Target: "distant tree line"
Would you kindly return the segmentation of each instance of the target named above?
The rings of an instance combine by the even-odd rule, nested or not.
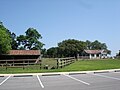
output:
[[[32,28],[28,28],[25,33],[25,35],[23,35],[15,36],[17,35],[13,32],[12,32],[6,28],[5,27],[1,21],[0,24],[0,54],[4,54],[9,53],[9,50],[41,50],[41,51],[43,55],[43,57],[48,57],[52,58],[59,57],[77,57],[78,53],[80,55],[82,55],[82,53],[84,49],[93,50],[103,50],[103,49],[109,52],[107,53],[110,54],[111,52],[111,51],[107,49],[107,45],[105,43],[101,43],[101,42],[97,40],[93,41],[93,42],[88,40],[84,41],[77,40],[73,39],[64,40],[61,42],[59,42],[57,47],[52,47],[48,49],[43,48],[44,44],[38,40],[42,39],[42,36],[41,35],[36,29]]]
[[[0,54],[4,54],[9,53],[9,50],[41,50],[44,44],[38,40],[42,39],[42,37],[40,33],[39,34],[37,30],[33,28],[29,28],[26,30],[25,35],[23,35],[15,36],[17,35],[6,28],[5,27],[1,21],[0,23]]]
[[[0,54],[8,53],[8,52],[11,48],[12,41],[11,37],[9,33],[9,30],[4,27],[1,21],[0,23]]]
[[[58,43],[58,47],[52,47],[47,50],[43,49],[45,50],[43,52],[44,56],[49,57],[77,57],[78,53],[80,55],[82,55],[83,50],[87,49],[88,50],[106,50],[108,54],[111,54],[111,51],[107,49],[107,45],[104,43],[102,43],[97,40],[96,40],[92,42],[88,40],[84,41],[77,40],[73,39],[67,39],[69,40],[65,40],[63,41]]]

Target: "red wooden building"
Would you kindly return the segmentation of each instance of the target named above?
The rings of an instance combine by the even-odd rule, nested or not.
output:
[[[0,64],[3,65],[6,63],[10,65],[10,66],[19,65],[24,65],[22,64],[26,65],[30,64],[34,64],[38,63],[41,59],[41,54],[40,50],[9,50],[11,51],[7,54],[0,55]]]

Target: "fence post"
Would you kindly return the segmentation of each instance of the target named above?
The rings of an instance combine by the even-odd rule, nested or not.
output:
[[[6,71],[7,69],[7,60],[6,62]]]
[[[64,61],[64,65],[63,65],[65,68],[66,64],[66,58]]]
[[[13,62],[13,67],[14,65],[14,60]]]
[[[61,58],[60,60],[61,66],[60,65],[61,69],[63,67],[63,63]]]
[[[62,68],[75,62],[74,58],[75,59],[76,58],[71,57],[69,58],[58,58],[57,61],[57,69],[60,68]]]
[[[59,59],[57,59],[57,70],[59,67]]]

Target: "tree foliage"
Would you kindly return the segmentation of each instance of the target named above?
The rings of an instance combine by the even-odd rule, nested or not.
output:
[[[67,39],[69,40],[65,40],[59,43],[58,44],[59,49],[60,48],[62,55],[63,53],[65,57],[74,56],[76,57],[78,53],[82,52],[86,47],[86,46],[85,42],[73,39]]]
[[[63,40],[63,41],[58,43],[58,47],[53,47],[48,49],[47,51],[47,55],[50,57],[74,57],[72,56],[77,57],[77,55],[82,55],[82,53],[84,49],[93,50],[103,50],[103,49],[107,51],[109,55],[110,53],[111,55],[111,51],[107,49],[107,47],[105,43],[102,43],[97,40],[96,40],[92,42],[88,40],[84,41],[86,42],[82,41],[81,41],[73,39],[69,39],[67,40]]]
[[[10,36],[7,31],[8,31],[3,25],[1,21],[0,26],[0,54],[4,54],[8,53],[11,48],[11,44],[12,40],[11,40]]]
[[[104,50],[102,49],[107,50],[107,47],[105,43],[102,43],[97,40],[96,40],[92,42],[88,40],[86,40],[86,46],[88,50]]]
[[[39,41],[39,39],[42,39],[41,33],[40,35],[37,30],[33,28],[29,28],[25,33],[27,34],[25,35],[21,35],[17,37],[17,41],[19,46],[19,49],[23,49],[34,50],[40,50],[43,46],[44,44]]]
[[[19,49],[22,50],[27,50],[25,49],[30,50],[39,50],[44,46],[42,45],[45,45],[38,40],[42,39],[42,37],[40,33],[38,33],[38,31],[36,29],[32,28],[28,28],[26,32],[25,31],[25,35],[23,35],[15,36],[17,35],[4,27],[2,22],[0,22],[0,54],[5,53],[7,53],[10,49],[15,50]]]
[[[59,56],[57,56],[58,54],[58,47],[52,47],[47,50],[47,54],[49,58],[53,57],[54,58]]]
[[[10,36],[11,34],[12,43],[11,41],[12,50],[17,50],[18,46],[16,39],[16,37],[17,37],[15,33],[11,33]]]
[[[18,47],[18,45],[16,39],[16,34],[12,32],[9,30],[7,30],[7,32],[10,37],[12,41],[11,42],[11,46],[12,50],[16,50]]]
[[[47,57],[47,49],[43,48],[41,49],[41,53],[43,57]]]
[[[103,49],[107,51],[108,54],[111,54],[111,51],[107,49],[107,45],[105,43],[101,43],[101,42],[97,40],[93,41],[93,42],[88,40],[84,41],[77,40],[73,39],[64,40],[61,42],[59,42],[57,47],[52,47],[47,50],[46,49],[42,49],[42,48],[44,44],[38,40],[42,39],[42,36],[41,35],[36,29],[32,28],[28,28],[25,33],[25,35],[21,35],[17,36],[15,35],[17,34],[13,33],[9,30],[4,27],[2,22],[0,22],[0,54],[8,53],[10,49],[14,49],[14,50],[18,49],[23,50],[42,50],[42,54],[46,55],[44,56],[53,57],[73,57],[73,56],[77,57],[78,54],[81,55],[83,50],[85,49],[92,50],[103,50]],[[120,53],[119,54],[120,56]]]

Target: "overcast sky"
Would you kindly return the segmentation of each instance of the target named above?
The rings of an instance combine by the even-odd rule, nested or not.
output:
[[[119,38],[120,30],[120,0],[0,0],[0,21],[2,21],[5,27],[7,27],[10,31],[14,32],[18,35],[23,34],[25,34],[25,31],[30,27],[36,28],[43,37],[41,41],[45,44],[45,48],[47,48],[57,46],[57,43],[62,41],[66,39],[75,39],[84,41],[89,40],[91,41],[98,40],[103,43],[106,43],[108,47],[112,52],[112,55],[115,55],[120,49],[120,36]]]

